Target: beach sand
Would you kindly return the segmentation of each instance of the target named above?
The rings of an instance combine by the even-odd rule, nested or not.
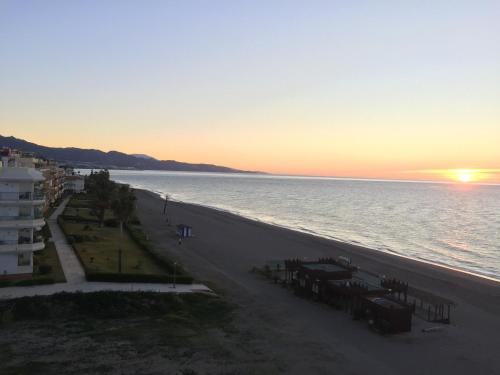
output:
[[[352,245],[325,239],[248,219],[225,212],[195,205],[173,202],[168,202],[169,227],[162,212],[164,203],[158,195],[137,189],[139,217],[158,250],[179,261],[197,278],[212,285],[238,306],[236,323],[244,344],[266,357],[268,364],[260,364],[260,373],[315,374],[500,374],[500,283],[455,271]],[[414,318],[412,332],[384,337],[369,330],[365,321],[353,321],[349,315],[325,305],[296,297],[288,290],[250,271],[255,266],[261,266],[268,260],[295,257],[314,258],[340,255],[350,256],[354,264],[371,271],[407,281],[410,285],[452,300],[457,304],[452,311],[452,324],[446,325],[425,322]],[[174,225],[180,223],[192,225],[195,237],[184,240],[180,246],[174,234]],[[440,325],[444,330],[425,334],[421,329]],[[248,363],[242,363],[242,368],[252,366],[250,357]]]

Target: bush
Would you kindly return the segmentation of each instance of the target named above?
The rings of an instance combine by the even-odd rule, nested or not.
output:
[[[138,217],[137,216],[133,216],[129,221],[129,224],[134,225],[140,225],[141,223]]]
[[[126,282],[149,283],[173,283],[173,275],[130,274],[128,273],[101,273],[89,271],[86,274],[87,281],[117,282]],[[176,275],[175,280],[177,284],[190,284],[193,282],[193,278],[191,276],[183,274]]]
[[[0,287],[19,286],[28,286],[41,285],[54,284],[55,282],[54,278],[48,277],[42,277],[44,278],[40,278],[21,280],[0,280]]]
[[[115,228],[119,226],[119,224],[118,220],[114,219],[115,218],[112,218],[104,220],[104,225],[108,227],[112,227]]]
[[[39,264],[38,270],[41,275],[50,274],[48,273],[52,272],[52,266],[47,264],[41,264],[40,266]]]
[[[45,319],[50,316],[50,312],[48,306],[42,303],[32,303],[35,301],[29,297],[23,297],[16,300],[12,310],[12,315],[14,320],[37,319]]]
[[[53,278],[47,277],[46,278],[32,279],[22,280],[15,282],[16,287],[17,286],[28,286],[39,285],[54,284],[55,282]]]
[[[9,280],[0,280],[0,287],[7,287],[12,285],[12,282]]]
[[[141,292],[120,292],[102,291],[90,293],[67,293],[63,292],[48,296],[42,296],[26,297],[5,301],[0,300],[0,323],[12,321],[58,319],[71,320],[82,318],[86,320],[91,318],[108,319],[138,316],[160,317],[165,318],[191,326],[205,324],[216,325],[225,324],[232,319],[233,306],[221,299],[210,296],[197,294],[190,294],[176,295],[169,293]]]

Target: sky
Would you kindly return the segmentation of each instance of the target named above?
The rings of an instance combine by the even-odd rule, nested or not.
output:
[[[481,170],[481,180],[500,183],[500,1],[290,1],[117,1],[50,1],[0,0],[0,135],[13,136],[48,146],[68,146],[148,154],[160,159],[212,163],[243,169],[285,174],[410,179],[447,179],[447,169]]]

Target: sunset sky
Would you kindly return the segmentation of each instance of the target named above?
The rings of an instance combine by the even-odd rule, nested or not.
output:
[[[160,159],[210,163],[274,173],[412,179],[446,179],[445,169],[481,169],[481,180],[500,183],[500,1],[135,1],[0,1],[0,6],[0,135],[13,136],[48,146],[69,146],[148,154]]]

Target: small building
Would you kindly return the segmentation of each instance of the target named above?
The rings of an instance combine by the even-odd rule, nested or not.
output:
[[[80,193],[84,191],[85,187],[85,181],[84,176],[78,175],[66,175],[65,178],[64,187],[64,191],[67,192],[76,193]]]
[[[189,226],[184,224],[180,224],[178,225],[177,226],[177,235],[182,238],[191,237],[192,235],[192,227]]]
[[[334,280],[349,279],[353,276],[351,271],[337,264],[329,263],[303,263],[298,269],[294,278],[294,282],[295,292],[300,295],[311,297],[317,297],[319,292],[318,285],[329,280]]]

